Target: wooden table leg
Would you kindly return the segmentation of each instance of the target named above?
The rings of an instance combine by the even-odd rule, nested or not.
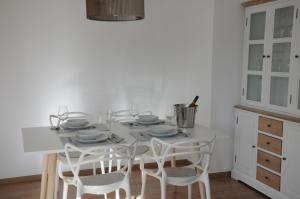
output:
[[[42,173],[41,186],[40,199],[45,199],[46,197],[47,187],[48,167],[48,154],[47,154],[43,156],[43,168]]]
[[[172,156],[171,163],[171,167],[176,167],[176,157],[174,156]],[[175,148],[172,149],[173,151],[174,154],[176,152],[175,149]]]
[[[47,192],[46,199],[52,199],[54,198],[56,175],[57,168],[56,170],[57,162],[57,154],[49,154],[48,163],[48,170],[47,187]]]

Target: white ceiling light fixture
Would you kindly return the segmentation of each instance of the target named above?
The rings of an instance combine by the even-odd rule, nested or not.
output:
[[[86,0],[86,4],[87,18],[91,20],[104,21],[134,21],[144,19],[145,17],[144,12],[145,14],[144,7],[144,0]]]

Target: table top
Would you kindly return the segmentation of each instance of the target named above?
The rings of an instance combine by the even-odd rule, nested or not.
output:
[[[23,144],[23,148],[25,153],[37,153],[46,154],[63,152],[65,143],[62,141],[62,137],[67,137],[74,136],[75,132],[61,131],[51,130],[50,127],[32,127],[28,128],[22,128]],[[189,134],[189,137],[173,138],[165,138],[166,141],[171,142],[188,140],[193,139],[197,139],[201,141],[210,140],[214,138],[215,134],[212,130],[206,127],[196,124],[194,128],[185,129],[185,132]],[[111,128],[111,132],[116,134],[120,137],[124,138],[124,144],[132,145],[136,140],[136,138],[132,136],[132,133],[140,131],[144,131],[151,127],[134,128],[118,123],[114,123]],[[104,144],[99,143],[99,146],[115,145],[115,143],[108,143]],[[95,128],[98,128],[97,124]]]

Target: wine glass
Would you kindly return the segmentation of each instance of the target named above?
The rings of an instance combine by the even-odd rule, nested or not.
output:
[[[99,123],[104,125],[106,129],[107,130],[111,130],[112,118],[112,113],[110,110],[105,113],[101,113],[99,117]]]
[[[168,123],[173,125],[173,119],[174,119],[176,114],[175,113],[175,109],[173,105],[172,106],[168,106],[166,110],[166,114],[165,115]]]
[[[68,115],[69,110],[68,112],[68,106],[64,105],[60,105],[58,108],[58,116],[59,120],[63,120],[62,121],[66,119],[67,119]]]
[[[130,115],[134,118],[139,114],[138,105],[133,103],[132,105],[131,103],[130,111]]]

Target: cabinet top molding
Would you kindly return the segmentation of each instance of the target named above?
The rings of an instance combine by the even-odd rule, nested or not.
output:
[[[250,107],[241,105],[235,105],[237,106],[233,106],[237,109],[239,109],[251,112],[257,113],[259,114],[268,116],[280,119],[297,123],[300,123],[300,118],[298,117],[296,117],[288,115],[278,113],[267,111],[260,109]]]
[[[278,0],[249,0],[240,4],[244,7],[248,7],[257,5],[270,2],[276,1]]]

